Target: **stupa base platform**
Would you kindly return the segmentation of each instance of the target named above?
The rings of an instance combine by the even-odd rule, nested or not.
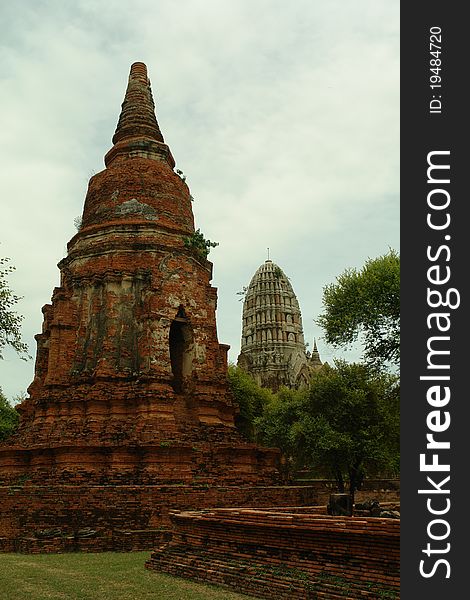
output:
[[[181,510],[198,510],[213,507],[236,507],[251,506],[262,507],[304,505],[318,504],[318,488],[313,486],[201,485],[68,485],[61,484],[37,485],[19,480],[16,484],[0,487],[0,504],[2,511],[0,522],[0,552],[14,552],[33,553],[86,551],[91,552],[153,550],[168,539],[171,525],[170,511]]]

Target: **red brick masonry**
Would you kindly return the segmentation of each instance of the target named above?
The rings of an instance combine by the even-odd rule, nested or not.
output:
[[[80,551],[125,551],[153,549],[167,537],[170,525],[169,510],[201,509],[210,506],[287,506],[316,504],[318,497],[318,488],[302,486],[197,486],[177,485],[157,486],[147,485],[133,486],[47,485],[39,486],[30,484],[22,485],[0,486],[0,552],[19,552],[30,553]]]
[[[317,480],[303,486],[235,485],[93,485],[86,483],[79,485],[61,485],[57,484],[35,485],[30,482],[0,485],[0,552],[22,552],[26,553],[80,551],[115,551],[152,550],[167,538],[171,525],[169,512],[176,510],[198,510],[210,507],[296,507],[295,512],[319,510],[324,512],[330,493],[336,489],[333,482],[326,480]],[[367,484],[373,484],[373,489],[355,493],[358,502],[373,497],[383,502],[396,501],[399,497],[398,481],[376,480]]]
[[[171,540],[162,545],[153,553],[145,567],[185,577],[226,586],[262,598],[279,599],[361,599],[399,599],[399,537],[400,525],[398,520],[377,518],[339,517],[291,512],[297,509],[269,511],[254,509],[220,509],[195,512],[180,512],[172,515],[173,532]]]

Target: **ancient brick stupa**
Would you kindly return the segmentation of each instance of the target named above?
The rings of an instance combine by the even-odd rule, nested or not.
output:
[[[308,384],[313,373],[323,366],[315,342],[312,354],[307,353],[303,333],[301,312],[298,301],[288,277],[278,265],[268,259],[255,272],[246,291],[243,309],[242,324],[241,350],[238,360],[238,365],[251,374],[258,384],[276,391],[282,386],[297,388]]]
[[[163,138],[155,116],[153,99],[145,65],[137,62],[131,66],[130,77],[112,147],[105,157],[105,169],[90,179],[80,230],[68,244],[68,255],[59,264],[61,285],[53,291],[52,303],[43,308],[44,320],[42,333],[37,336],[37,354],[34,380],[28,390],[30,397],[20,405],[21,421],[19,432],[0,447],[0,481],[24,477],[31,481],[150,483],[209,481],[246,483],[268,481],[275,477],[278,452],[243,442],[234,426],[235,407],[227,387],[227,346],[218,343],[215,318],[217,291],[210,285],[212,270],[203,241],[195,230],[188,186],[174,170],[175,162]]]

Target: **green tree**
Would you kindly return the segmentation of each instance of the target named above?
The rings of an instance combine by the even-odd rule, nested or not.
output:
[[[235,423],[238,429],[250,440],[256,440],[257,432],[255,425],[255,419],[262,414],[264,409],[273,399],[273,395],[270,390],[260,387],[249,374],[244,371],[240,367],[230,364],[228,368],[228,380],[229,386],[239,407],[239,413],[236,417]]]
[[[255,419],[255,425],[260,441],[269,446],[279,448],[283,454],[282,473],[285,479],[289,479],[296,470],[304,466],[302,457],[297,444],[295,437],[292,433],[292,427],[298,420],[306,401],[307,389],[294,390],[282,387],[271,399],[265,406],[262,414]]]
[[[307,464],[318,464],[329,470],[336,479],[340,491],[344,491],[344,481],[348,480],[350,493],[354,502],[354,493],[365,475],[375,474],[382,470],[390,472],[397,471],[399,458],[399,397],[397,376],[381,373],[367,365],[336,361],[336,368],[326,367],[319,372],[312,385],[303,410],[292,429],[292,434],[302,459]]]
[[[14,432],[18,426],[19,420],[19,415],[17,411],[11,405],[3,393],[2,389],[0,387],[0,441],[6,438]]]
[[[23,317],[19,315],[11,308],[21,299],[13,293],[6,280],[7,275],[16,269],[12,266],[8,265],[9,258],[0,258],[0,359],[3,358],[3,351],[6,346],[12,347],[24,361],[28,359],[28,348],[26,344],[22,342],[20,328]]]
[[[343,361],[337,361],[334,368],[326,365],[314,376],[310,390],[280,394],[267,408],[258,422],[258,427],[262,431],[265,442],[276,445],[289,457],[296,468],[306,466],[335,479],[340,492],[344,492],[346,481],[354,503],[354,493],[365,475],[372,475],[384,470],[390,473],[397,473],[399,462],[399,390],[397,377],[363,364],[349,364]]]
[[[349,269],[336,278],[336,283],[325,286],[323,292],[323,303],[324,311],[316,321],[324,330],[326,342],[336,347],[347,346],[356,341],[363,334],[364,358],[371,365],[382,366],[387,363],[398,364],[400,357],[400,258],[397,252],[391,249],[388,253],[377,258],[368,260],[360,271]]]

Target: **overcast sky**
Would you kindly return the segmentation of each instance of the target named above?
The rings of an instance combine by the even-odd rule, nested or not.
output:
[[[75,234],[74,219],[81,214],[89,176],[104,168],[103,157],[111,145],[132,61],[147,63],[162,133],[190,187],[197,228],[220,245],[209,254],[214,266],[213,284],[219,289],[218,318],[219,342],[231,344],[230,359],[236,361],[240,346],[242,303],[237,293],[246,285],[271,248],[271,257],[289,276],[301,306],[306,341],[316,336],[322,360],[332,361],[334,357],[358,359],[358,351],[335,352],[322,341],[322,330],[313,322],[321,311],[322,289],[348,267],[361,267],[365,261],[399,245],[399,3],[386,0],[178,0],[80,0],[27,0],[0,4],[1,39],[0,44],[0,183],[1,201],[0,256],[9,256],[17,271],[8,278],[15,293],[24,297],[17,308],[25,317],[22,333],[35,356],[34,335],[41,331],[43,305],[49,302],[53,288],[59,284],[58,261],[65,255],[67,242]],[[0,363],[0,384],[9,399],[26,389],[33,378],[34,360],[25,363],[10,351]]]

